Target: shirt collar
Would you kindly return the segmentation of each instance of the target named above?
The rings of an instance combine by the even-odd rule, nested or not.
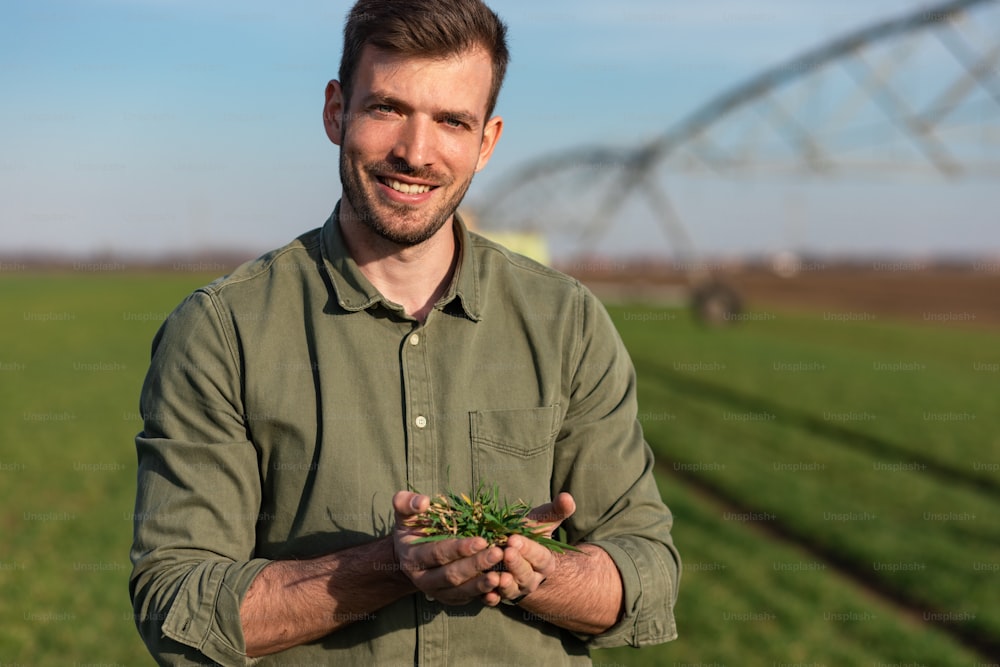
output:
[[[351,312],[365,310],[380,302],[387,307],[398,309],[398,305],[394,304],[383,296],[364,275],[346,248],[339,225],[340,202],[321,230],[321,244],[337,300],[341,308]],[[438,310],[450,310],[449,305],[455,302],[469,319],[478,322],[480,318],[480,296],[475,254],[472,250],[472,237],[457,211],[454,216],[454,227],[460,257],[456,272],[448,289],[435,306]]]

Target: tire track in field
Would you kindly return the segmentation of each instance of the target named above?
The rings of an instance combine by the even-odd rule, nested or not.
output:
[[[921,472],[935,477],[944,482],[971,488],[1000,501],[1000,486],[992,480],[946,463],[906,449],[885,438],[868,434],[791,407],[745,392],[670,369],[653,359],[643,358],[641,363],[681,391],[714,403],[721,403],[736,409],[772,414],[778,417],[782,423],[834,441],[838,445],[850,448],[868,455],[876,455],[889,460],[922,465]]]
[[[821,547],[789,525],[776,518],[766,521],[747,521],[742,524],[749,531],[754,532],[762,537],[806,552],[811,557],[826,564],[834,572],[858,586],[867,594],[894,610],[896,614],[917,624],[932,626],[968,649],[980,654],[983,659],[989,661],[1000,655],[1000,637],[992,636],[987,629],[950,622],[947,613],[907,596],[904,591],[879,578],[875,572],[857,568],[854,558]],[[769,511],[747,505],[736,495],[696,473],[674,471],[670,461],[655,448],[656,454],[655,470],[659,475],[672,479],[685,486],[704,502],[719,509],[721,517],[726,511],[734,514],[765,513]]]

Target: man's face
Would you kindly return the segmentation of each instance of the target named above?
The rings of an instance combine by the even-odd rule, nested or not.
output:
[[[465,194],[475,172],[486,165],[503,127],[501,118],[485,119],[492,74],[491,60],[485,51],[477,49],[443,59],[408,58],[366,46],[362,54],[346,109],[339,83],[328,85],[325,113],[327,133],[333,142],[341,146],[340,171],[343,189],[342,217],[351,215],[378,235],[402,247],[417,245],[434,235],[452,216]]]

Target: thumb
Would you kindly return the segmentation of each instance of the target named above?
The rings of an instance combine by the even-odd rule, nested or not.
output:
[[[430,499],[428,496],[408,491],[398,491],[393,497],[392,501],[398,523],[410,517],[419,514],[429,508],[430,504]]]
[[[570,493],[562,492],[552,502],[541,505],[531,510],[527,516],[539,527],[545,527],[545,536],[550,536],[564,520],[572,516],[576,509],[575,501]]]

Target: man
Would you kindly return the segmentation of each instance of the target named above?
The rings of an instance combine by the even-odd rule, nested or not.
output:
[[[328,223],[187,297],[158,332],[140,404],[146,421],[137,441],[139,464],[131,591],[140,633],[159,662],[241,664],[262,655],[261,664],[589,664],[588,647],[661,643],[676,636],[672,612],[680,566],[670,538],[670,518],[652,478],[652,456],[637,424],[633,369],[611,321],[594,297],[579,283],[469,233],[455,212],[475,173],[486,165],[503,131],[502,118],[492,115],[508,59],[504,24],[479,0],[360,0],[349,14],[339,80],[328,84],[323,118],[328,138],[339,147],[343,196]],[[559,525],[580,551],[557,555],[534,541],[514,535],[503,549],[476,537],[415,544],[419,533],[407,523],[430,505],[426,493],[475,489],[480,484],[498,484],[502,495],[538,503],[532,515],[550,535]]]

